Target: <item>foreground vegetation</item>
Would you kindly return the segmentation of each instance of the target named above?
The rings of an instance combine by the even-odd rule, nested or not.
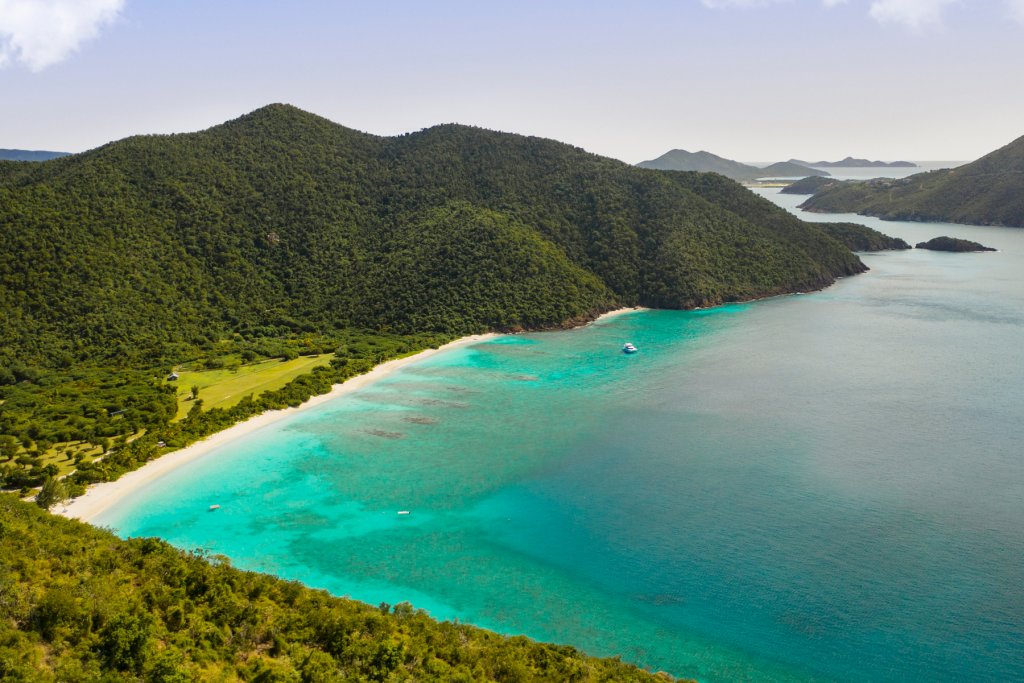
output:
[[[120,540],[108,532],[49,515],[8,495],[0,495],[0,679],[7,681],[149,681],[155,683],[183,683],[200,680],[314,683],[333,681],[669,681],[613,659],[590,658],[571,647],[540,644],[522,637],[507,637],[463,624],[438,622],[405,604],[374,607],[306,588],[297,583],[232,568],[225,559],[185,553],[155,539]]]
[[[806,210],[824,212],[852,212],[894,220],[933,221],[1016,227],[1024,227],[1024,136],[1007,145],[965,166],[912,175],[902,179],[879,179],[863,182],[852,181],[825,183],[814,189],[815,194],[800,206]]]

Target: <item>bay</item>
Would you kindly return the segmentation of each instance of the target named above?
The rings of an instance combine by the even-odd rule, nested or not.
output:
[[[432,357],[356,393],[294,415],[226,446],[139,491],[98,520],[125,536],[155,535],[180,546],[228,556],[236,566],[270,572],[371,603],[408,601],[436,616],[573,645],[703,681],[914,680],[1004,681],[1024,678],[1024,351],[1024,231],[880,220],[823,214],[811,220],[854,220],[914,242],[945,234],[973,239],[1000,250],[986,255],[913,251],[863,255],[871,271],[816,293],[690,312],[640,311],[567,332],[510,336]],[[758,193],[792,210],[803,199],[764,189]],[[641,348],[631,357],[618,351],[626,340]]]

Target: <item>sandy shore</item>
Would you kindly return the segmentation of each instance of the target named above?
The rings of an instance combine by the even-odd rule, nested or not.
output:
[[[273,423],[287,416],[363,388],[393,373],[400,368],[424,359],[440,352],[494,338],[494,333],[464,337],[435,349],[428,349],[414,355],[389,361],[376,366],[369,372],[352,378],[333,387],[331,391],[311,398],[298,407],[267,411],[219,432],[193,444],[150,461],[138,469],[127,473],[115,481],[95,484],[89,487],[86,493],[63,506],[55,507],[53,511],[63,516],[89,522],[129,494],[160,478],[184,464],[200,458],[219,446]]]
[[[649,309],[642,307],[629,307],[625,308],[622,308],[607,312],[602,314],[588,324],[592,324],[609,318],[613,318],[623,314],[649,310]]]

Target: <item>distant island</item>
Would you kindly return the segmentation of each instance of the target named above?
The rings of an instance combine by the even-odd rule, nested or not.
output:
[[[820,175],[815,175],[800,179],[781,189],[780,193],[785,194],[808,195],[812,195],[826,188],[835,186],[843,182],[838,180],[824,177]]]
[[[996,251],[996,249],[982,245],[973,241],[945,236],[941,236],[932,239],[926,242],[917,243],[916,248],[938,251],[955,252],[967,252]]]
[[[829,162],[830,161],[808,162],[792,158],[789,162],[805,166],[833,168],[917,168],[916,164],[906,161],[899,161],[887,162],[875,160],[874,161],[863,158],[855,158],[849,156],[839,161]]]
[[[0,160],[19,161],[44,161],[69,155],[69,153],[63,152],[35,150],[5,149],[0,149]]]
[[[820,187],[801,207],[809,211],[820,212],[858,213],[890,220],[931,221],[1014,227],[1024,227],[1024,136],[972,163],[955,168],[916,174],[901,179],[881,178],[865,181],[848,181]]]
[[[727,159],[706,151],[690,152],[680,149],[674,149],[655,159],[641,162],[636,165],[642,168],[661,170],[709,172],[718,173],[736,181],[747,182],[765,178],[799,178],[811,175],[829,175],[824,172],[791,162],[779,162],[763,168]]]

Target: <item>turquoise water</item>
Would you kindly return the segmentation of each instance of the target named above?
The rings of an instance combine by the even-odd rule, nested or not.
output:
[[[573,645],[703,681],[914,680],[1024,680],[1024,349],[1024,232],[1002,229],[871,222],[913,242],[942,234],[972,237],[1002,250],[994,254],[885,253],[863,257],[873,271],[817,293],[702,311],[633,313],[573,331],[505,337],[442,354],[406,368],[367,389],[295,415],[218,450],[142,490],[97,521],[127,536],[158,535],[179,546],[228,555],[236,566],[267,571],[372,603],[408,600],[436,616]],[[627,339],[642,349],[631,357],[618,352]],[[782,203],[798,199],[761,192]]]

